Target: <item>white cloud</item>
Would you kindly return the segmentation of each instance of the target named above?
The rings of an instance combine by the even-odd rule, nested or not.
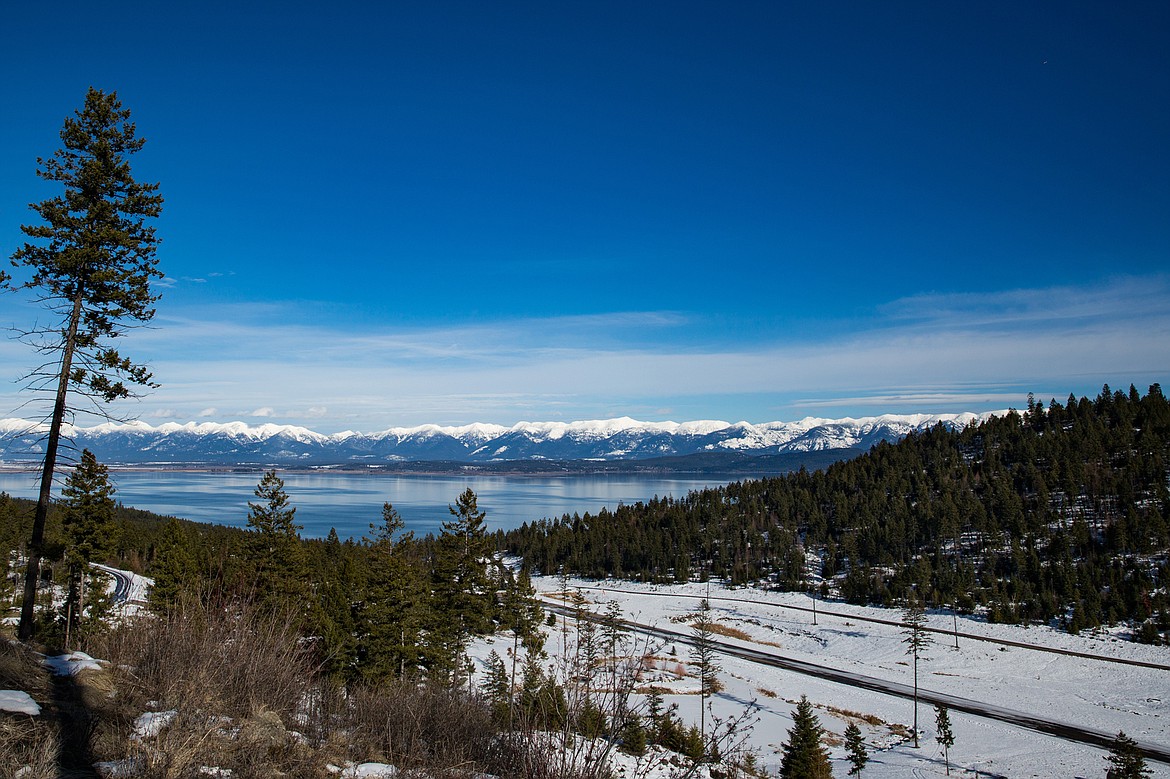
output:
[[[142,415],[174,412],[178,418],[217,418],[221,408],[256,409],[249,414],[327,431],[348,428],[368,431],[403,424],[596,418],[635,412],[684,418],[788,419],[823,408],[839,409],[841,416],[892,410],[983,410],[1015,405],[1032,389],[1041,398],[1094,393],[1103,383],[1167,381],[1170,364],[1170,288],[1165,277],[1119,280],[1105,287],[1024,289],[994,294],[909,297],[881,306],[874,321],[812,341],[755,338],[749,343],[696,345],[697,319],[673,312],[638,312],[422,328],[342,330],[336,327],[283,323],[306,318],[276,305],[253,305],[202,311],[199,316],[160,315],[156,328],[132,333],[134,354],[148,361],[163,386],[140,403]],[[278,414],[275,407],[306,411]]]

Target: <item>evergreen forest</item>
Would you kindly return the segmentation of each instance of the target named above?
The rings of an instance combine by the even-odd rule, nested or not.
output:
[[[1055,623],[1072,632],[1127,621],[1136,640],[1160,644],[1170,636],[1170,599],[1167,594],[1170,505],[1167,464],[1170,453],[1170,406],[1157,383],[1147,393],[1114,391],[1106,385],[1095,399],[1039,402],[1029,396],[1027,407],[958,430],[940,426],[893,443],[881,443],[860,457],[814,472],[806,471],[693,492],[680,499],[660,498],[610,510],[530,523],[503,536],[500,543],[539,571],[662,582],[712,578],[843,598],[852,603],[896,606],[917,598],[929,607],[984,612],[989,622]]]

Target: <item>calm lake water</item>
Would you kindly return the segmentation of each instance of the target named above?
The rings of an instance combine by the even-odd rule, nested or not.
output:
[[[679,498],[694,490],[740,480],[743,476],[579,475],[564,476],[412,475],[290,472],[281,474],[305,537],[323,537],[334,527],[341,538],[368,536],[370,523],[380,523],[382,503],[390,501],[405,520],[407,528],[419,535],[439,531],[440,523],[451,519],[448,508],[467,487],[475,491],[490,531],[511,529],[531,520],[587,512],[668,496]],[[146,471],[111,471],[111,480],[117,488],[116,498],[128,506],[197,521],[244,527],[261,473],[239,473]],[[26,472],[0,472],[0,490],[17,497],[36,498],[37,474]]]

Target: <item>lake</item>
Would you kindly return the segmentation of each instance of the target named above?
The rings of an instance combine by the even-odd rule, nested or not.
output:
[[[324,537],[334,527],[341,538],[368,536],[370,523],[380,523],[382,503],[390,501],[417,536],[439,531],[441,523],[451,518],[448,508],[467,487],[475,491],[489,531],[511,529],[534,520],[576,513],[597,513],[601,508],[647,501],[656,496],[679,498],[696,489],[742,480],[744,476],[598,475],[536,476],[510,475],[444,475],[281,472],[305,537]],[[125,505],[196,521],[245,527],[253,492],[263,473],[113,470],[110,477],[117,490],[115,497]],[[0,472],[0,490],[16,497],[36,498],[38,474],[27,472]]]

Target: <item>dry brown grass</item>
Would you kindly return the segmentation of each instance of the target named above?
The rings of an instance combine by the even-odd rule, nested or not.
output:
[[[898,723],[889,723],[887,726],[890,732],[896,736],[904,740],[910,740],[913,736],[910,726]]]
[[[119,698],[133,703],[120,721],[121,742],[117,750],[102,749],[104,759],[131,758],[138,762],[142,779],[183,779],[196,777],[202,767],[227,768],[235,779],[330,776],[325,765],[379,761],[438,779],[479,772],[507,778],[549,774],[537,755],[517,741],[501,737],[487,705],[461,691],[404,680],[344,689],[321,676],[292,620],[232,603],[210,608],[193,604],[177,610],[167,619],[143,621],[114,630],[95,651],[118,667]],[[178,712],[158,734],[138,740],[130,737],[134,717],[145,710]]]
[[[463,766],[484,765],[484,758],[491,753],[497,730],[493,725],[490,710],[478,700],[469,699],[461,693],[444,688],[401,681],[392,681],[376,686],[359,688],[350,695],[350,705],[344,717],[342,728],[349,733],[347,757],[354,760],[373,759],[392,763],[402,769],[425,769],[442,772],[452,771]]]
[[[7,641],[0,643],[0,688],[27,691],[42,709],[38,716],[0,713],[0,779],[23,770],[22,777],[61,776],[104,756],[106,748],[121,751],[123,739],[116,734],[123,710],[122,702],[116,699],[113,675],[105,670],[86,670],[72,677],[56,677],[41,663],[42,657],[24,645]]]
[[[60,749],[60,743],[55,725],[45,720],[24,715],[10,715],[0,714],[0,779],[13,779],[19,771],[21,779],[56,779],[58,775],[57,757]]]
[[[35,700],[43,702],[49,694],[49,684],[43,667],[40,662],[40,657],[24,646],[13,641],[0,640],[0,689],[15,689],[27,691]]]
[[[175,609],[167,618],[145,617],[119,626],[92,640],[88,653],[109,661],[108,669],[67,679],[68,699],[61,697],[63,682],[51,682],[33,654],[15,650],[0,651],[0,686],[28,690],[59,719],[0,715],[0,779],[27,765],[21,779],[61,779],[64,753],[87,761],[132,761],[138,779],[201,779],[211,767],[230,771],[233,779],[333,777],[326,766],[375,761],[391,763],[407,774],[438,779],[462,779],[475,774],[491,774],[506,779],[601,779],[599,764],[588,759],[567,763],[532,733],[504,732],[494,723],[489,705],[461,691],[404,680],[345,689],[322,676],[295,620],[235,602],[208,605],[192,602]],[[136,719],[145,711],[175,713],[155,734],[134,735]],[[9,755],[20,761],[11,770]]]
[[[200,710],[243,719],[265,709],[286,716],[291,715],[312,684],[317,672],[307,648],[301,643],[297,623],[290,615],[260,612],[244,603],[231,603],[208,606],[193,603],[175,610],[169,617],[124,625],[110,632],[97,650],[122,672],[119,685],[123,695],[133,695],[145,701],[155,701],[159,710]]]
[[[855,723],[862,722],[872,727],[879,727],[886,724],[883,720],[876,716],[871,714],[865,714],[847,709],[843,709],[831,706],[825,706],[826,711],[831,713],[849,723]]]
[[[733,638],[746,641],[753,641],[752,637],[744,631],[718,622],[712,622],[709,626],[710,632],[727,637]]]
[[[95,642],[93,652],[111,661],[123,710],[104,716],[102,725],[117,732],[93,749],[104,759],[135,758],[145,779],[194,776],[202,765],[231,769],[235,777],[286,775],[313,776],[309,750],[286,728],[317,682],[317,670],[300,636],[296,621],[288,615],[256,611],[245,603],[231,602],[209,606],[192,602],[175,609],[167,618],[145,618],[119,626]],[[132,735],[134,721],[143,711],[177,711],[173,720],[156,735],[138,739]]]

